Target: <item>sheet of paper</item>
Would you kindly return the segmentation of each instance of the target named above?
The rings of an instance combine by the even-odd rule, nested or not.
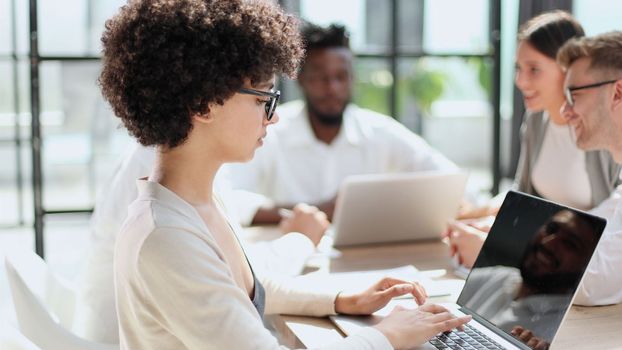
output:
[[[411,265],[408,265],[390,269],[360,271],[328,274],[324,273],[313,273],[299,277],[306,282],[318,286],[330,286],[331,289],[337,289],[346,292],[357,292],[362,291],[368,288],[374,283],[385,277],[391,277],[409,281],[416,281],[423,285],[430,297],[435,297],[452,295],[455,291],[456,287],[443,280],[436,281],[431,279],[426,272],[420,271]],[[401,298],[412,298],[412,295]]]

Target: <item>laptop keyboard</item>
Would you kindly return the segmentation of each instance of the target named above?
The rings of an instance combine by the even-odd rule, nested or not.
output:
[[[465,327],[465,331],[461,332],[456,331],[447,333],[441,333],[431,340],[429,342],[438,349],[456,349],[460,350],[463,349],[467,350],[482,349],[496,350],[506,349],[476,329],[467,324]]]

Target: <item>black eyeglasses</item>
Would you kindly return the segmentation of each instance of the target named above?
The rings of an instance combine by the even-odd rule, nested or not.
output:
[[[567,87],[564,92],[566,100],[569,106],[574,106],[575,102],[573,96],[572,97],[572,92],[579,90],[594,88],[617,82],[620,79],[617,79],[613,80],[609,80],[591,84],[580,86],[571,87]]]
[[[253,95],[258,96],[265,96],[270,98],[266,103],[265,108],[266,114],[267,116],[266,118],[269,122],[272,118],[280,97],[281,93],[280,91],[269,92],[265,91],[244,88],[240,88],[239,91],[240,93]]]

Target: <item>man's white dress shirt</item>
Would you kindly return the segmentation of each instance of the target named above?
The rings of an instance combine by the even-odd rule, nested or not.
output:
[[[231,165],[231,185],[236,189],[240,189],[264,195],[263,201],[258,199],[251,203],[247,202],[240,218],[242,223],[250,223],[257,209],[262,205],[273,203],[287,205],[301,203],[317,204],[333,199],[336,195],[342,181],[350,175],[380,173],[389,173],[434,170],[457,170],[456,165],[428,145],[424,140],[390,117],[351,104],[347,106],[343,116],[343,123],[336,139],[329,145],[318,140],[313,133],[307,114],[305,104],[301,101],[294,101],[278,107],[279,123],[269,127],[264,146],[257,151],[253,160],[247,163]],[[254,205],[254,209],[249,209],[249,205]]]
[[[608,220],[607,225],[594,254],[588,266],[573,303],[581,305],[601,305],[616,304],[622,302],[622,202],[622,185],[619,185],[607,200],[591,211],[593,214],[604,217]]]

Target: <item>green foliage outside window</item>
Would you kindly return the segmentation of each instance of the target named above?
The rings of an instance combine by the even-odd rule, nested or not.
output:
[[[413,71],[407,82],[408,90],[413,96],[420,110],[426,115],[429,115],[432,103],[438,99],[442,95],[445,88],[446,80],[445,74],[439,70],[428,68],[425,59],[420,59],[413,67]]]
[[[377,112],[389,115],[390,111],[389,109],[390,87],[393,83],[393,78],[387,67],[383,64],[377,64],[380,62],[368,61],[360,61],[355,63],[355,81],[353,95],[353,99],[356,104],[364,108],[368,108]]]
[[[492,69],[492,65],[485,60],[481,58],[471,58],[467,60],[470,65],[474,66],[477,71],[478,77],[478,81],[483,90],[486,92],[487,96],[490,96],[491,90],[492,88],[491,83]]]

